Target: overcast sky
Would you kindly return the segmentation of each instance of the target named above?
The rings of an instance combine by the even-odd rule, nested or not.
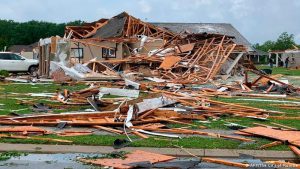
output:
[[[76,20],[81,20],[91,22],[103,18],[109,18],[125,11],[138,18],[152,22],[170,22],[215,23],[230,23],[240,31],[251,43],[262,42],[269,40],[274,40],[284,31],[294,34],[296,42],[300,44],[300,0],[1,0],[0,19],[10,19],[22,22],[32,20],[40,20],[61,23]]]

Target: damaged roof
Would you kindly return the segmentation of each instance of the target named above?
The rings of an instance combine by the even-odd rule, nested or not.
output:
[[[180,33],[184,32],[192,34],[210,33],[211,34],[220,34],[235,37],[233,40],[236,44],[246,46],[248,51],[255,51],[252,47],[250,42],[236,29],[230,24],[228,23],[166,23],[152,22],[154,23],[150,23],[150,24],[169,31],[175,33]],[[103,39],[107,38],[120,37],[123,35],[123,30],[126,29],[126,23],[127,19],[130,15],[126,12],[122,12],[122,13],[108,20],[107,24],[106,24],[99,29],[97,31],[93,38],[99,38]]]
[[[186,32],[189,33],[193,33],[197,34],[200,33],[204,33],[221,34],[229,36],[233,36],[235,37],[234,42],[239,45],[243,45],[247,47],[249,51],[253,51],[253,49],[250,42],[236,29],[230,24],[228,23],[157,23],[155,22],[151,24],[168,29],[173,32],[178,33]]]
[[[122,13],[108,20],[107,24],[102,27],[100,28],[102,29],[98,29],[96,33],[93,37],[94,38],[99,38],[103,39],[107,38],[118,37],[122,36],[123,31],[126,20],[128,16],[129,15],[125,12]]]

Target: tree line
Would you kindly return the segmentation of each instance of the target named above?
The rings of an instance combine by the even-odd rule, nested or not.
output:
[[[12,45],[29,45],[36,42],[41,38],[44,38],[57,35],[62,36],[64,35],[64,30],[66,25],[75,26],[80,25],[84,22],[79,20],[71,22],[65,23],[60,23],[60,24],[42,21],[16,22],[12,20],[0,20],[0,51],[4,49],[5,46],[8,47]]]
[[[256,49],[258,49],[266,52],[276,50],[284,50],[289,49],[300,48],[300,46],[295,43],[294,36],[293,34],[289,34],[286,32],[282,32],[284,33],[280,34],[276,41],[273,41],[269,40],[265,42],[262,44],[257,43],[252,46]]]

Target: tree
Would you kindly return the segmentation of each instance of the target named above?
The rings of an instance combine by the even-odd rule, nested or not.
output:
[[[289,35],[287,32],[283,32],[279,37],[276,42],[274,48],[277,50],[284,50],[293,48],[293,45],[297,45],[296,44],[294,40],[294,35],[292,34]]]
[[[70,25],[74,26],[83,24],[83,21],[78,20],[76,21],[65,23],[60,23],[60,24],[41,21],[31,21],[22,23],[11,21],[13,20],[0,20],[0,50],[3,50],[4,46],[8,47],[12,45],[28,45],[38,41],[40,38],[44,38],[57,35],[62,36],[64,35],[64,30],[66,25]]]
[[[265,44],[259,45],[258,43],[253,46],[256,50],[257,49],[267,52],[270,50],[275,50],[275,42],[274,42],[270,40],[269,40],[264,43]]]
[[[269,40],[265,42],[261,45],[257,43],[252,46],[256,49],[258,49],[267,52],[270,50],[284,50],[293,48],[293,45],[297,46],[294,40],[294,35],[292,34],[288,34],[287,32],[283,32],[278,38],[276,41],[273,41]]]

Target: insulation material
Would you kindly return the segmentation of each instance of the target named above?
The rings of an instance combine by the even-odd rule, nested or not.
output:
[[[51,44],[51,38],[46,38],[44,39],[40,39],[39,44],[41,46],[48,44]]]
[[[112,95],[121,96],[133,98],[135,98],[139,97],[139,90],[132,90],[126,89],[110,88],[109,88],[104,87],[100,88],[100,93],[104,94],[108,94]]]
[[[172,134],[160,133],[155,132],[151,132],[139,129],[140,130],[135,130],[141,133],[147,134],[150,135],[159,136],[173,138],[182,138],[180,136]]]
[[[126,87],[127,86],[131,86],[135,88],[133,89],[139,89],[140,85],[140,84],[131,80],[124,78],[125,82]]]
[[[88,73],[92,72],[87,66],[80,64],[75,64],[74,69],[79,72],[82,73]]]
[[[167,80],[155,77],[144,77],[144,79],[145,79],[156,82],[160,83],[165,82],[167,82]]]
[[[85,74],[79,72],[72,67],[70,68],[66,66],[65,66],[61,63],[55,62],[51,62],[50,67],[51,70],[57,70],[57,68],[61,68],[65,73],[65,74],[69,76],[73,79],[80,80],[85,78]]]
[[[158,56],[164,56],[171,53],[174,53],[174,48],[167,48],[162,50],[156,49],[149,51],[148,56],[153,56],[155,54]]]
[[[129,128],[133,126],[131,122],[130,122],[133,117],[133,113],[134,109],[133,106],[130,106],[128,112],[127,111],[127,116],[125,120],[125,125]]]
[[[138,114],[144,112],[148,110],[154,109],[166,106],[172,104],[176,103],[176,101],[168,98],[166,97],[161,96],[161,97],[149,99],[144,99],[143,102],[138,103],[136,104],[138,108]]]

